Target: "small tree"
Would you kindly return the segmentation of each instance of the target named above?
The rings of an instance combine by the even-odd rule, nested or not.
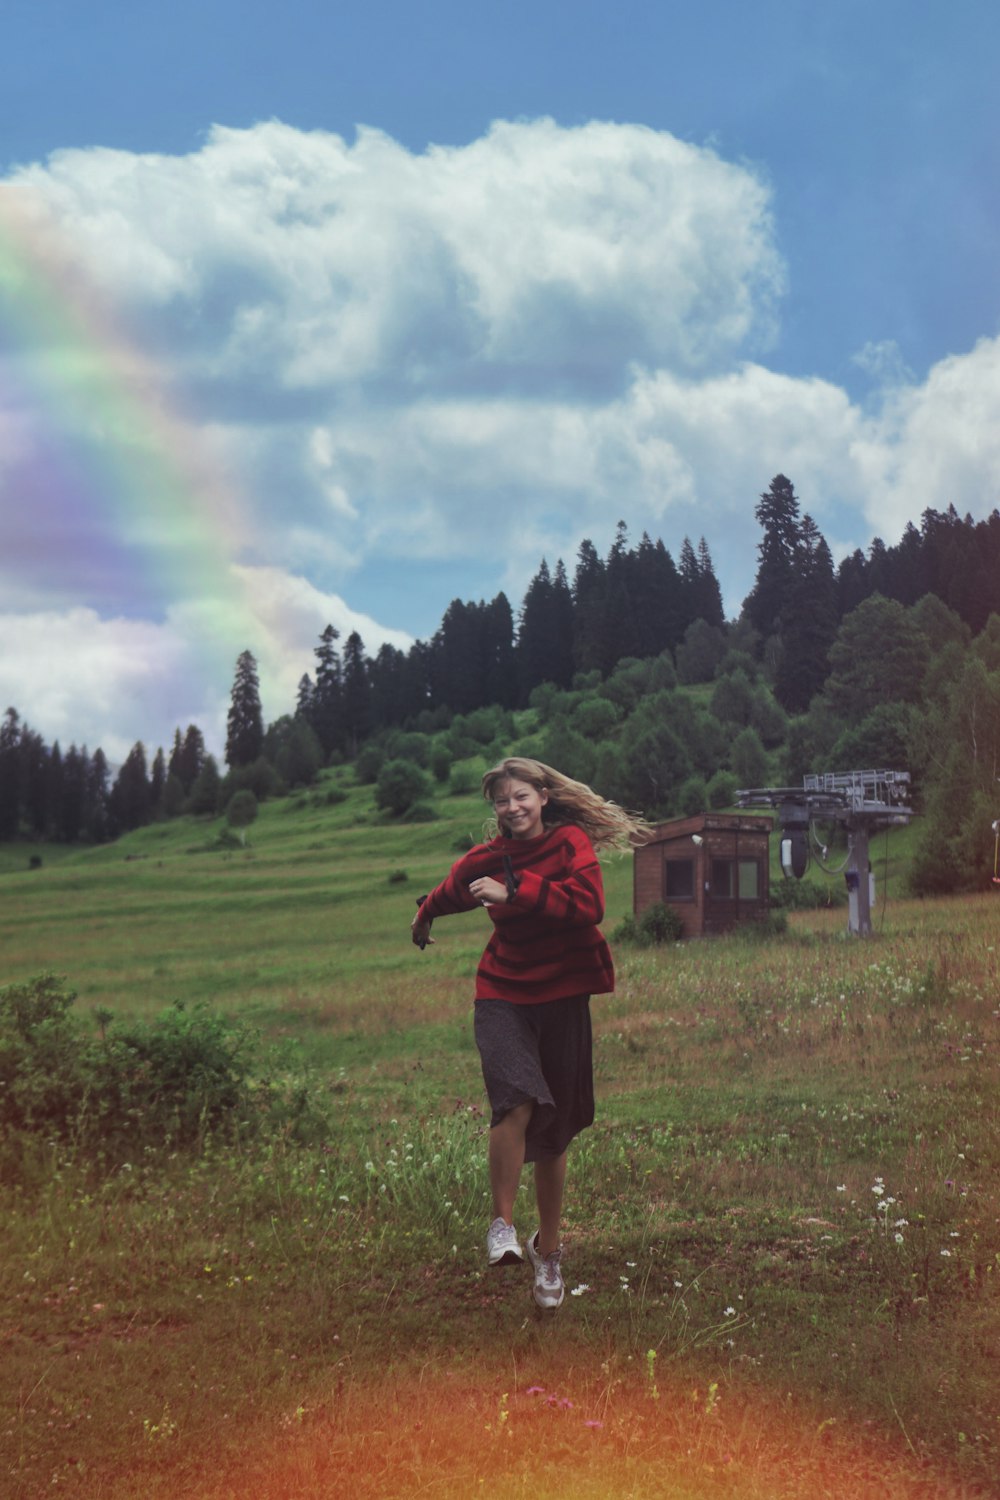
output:
[[[378,807],[396,816],[401,816],[426,793],[427,785],[423,771],[409,760],[393,759],[384,764],[378,776],[375,792],[375,800]]]
[[[245,788],[236,792],[228,803],[225,814],[228,825],[237,831],[242,845],[246,844],[246,830],[256,820],[258,813],[258,802],[252,791]]]

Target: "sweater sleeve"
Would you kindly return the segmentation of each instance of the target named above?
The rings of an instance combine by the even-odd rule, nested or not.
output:
[[[519,875],[519,885],[512,903],[496,909],[497,916],[537,915],[570,927],[594,926],[604,917],[603,881],[599,862],[587,835],[573,825],[566,829],[562,850],[564,863],[556,876],[546,877],[530,869],[524,869]]]
[[[468,855],[456,862],[446,878],[425,897],[418,913],[420,920],[428,922],[436,918],[478,908],[479,904],[469,891],[469,881],[475,877],[472,858]]]

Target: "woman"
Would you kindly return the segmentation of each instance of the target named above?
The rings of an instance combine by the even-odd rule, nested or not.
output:
[[[487,1255],[490,1266],[521,1262],[525,1257],[513,1222],[513,1208],[524,1162],[533,1162],[539,1227],[525,1245],[535,1274],[534,1297],[541,1308],[557,1308],[563,1300],[560,1231],[567,1148],[572,1138],[594,1121],[590,995],[614,990],[611,953],[597,925],[604,915],[603,884],[595,848],[627,848],[644,829],[643,821],[542,762],[511,756],[483,776],[483,794],[494,810],[493,836],[458,860],[445,880],[422,901],[412,924],[413,941],[422,948],[429,943],[432,919],[484,906],[495,926],[476,973],[475,1034],[492,1111],[488,1158],[494,1216],[487,1235]]]

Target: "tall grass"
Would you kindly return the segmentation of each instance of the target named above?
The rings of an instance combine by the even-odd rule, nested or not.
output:
[[[481,1249],[488,1209],[482,1091],[470,1035],[470,979],[485,931],[478,915],[437,924],[435,947],[420,955],[407,938],[413,904],[482,820],[474,798],[440,798],[436,824],[382,826],[363,788],[338,805],[266,805],[245,854],[214,847],[211,826],[148,828],[123,845],[3,878],[4,981],[56,968],[79,990],[83,1016],[97,1004],[142,1021],[176,1000],[205,1001],[262,1029],[256,1076],[307,1091],[320,1131],[304,1141],[280,1125],[251,1139],[205,1133],[196,1152],[146,1145],[112,1156],[42,1135],[3,1186],[0,1281],[5,1314],[0,1476],[17,1500],[58,1491],[101,1500],[159,1496],[474,1495],[489,1484],[531,1496],[974,1496],[1000,1491],[996,1370],[1000,1236],[996,910],[988,898],[939,904],[890,900],[873,941],[847,939],[842,910],[793,914],[787,936],[762,943],[740,939],[620,952],[618,993],[593,1002],[598,1121],[573,1147],[566,1223],[567,1300],[555,1317],[536,1312],[526,1272],[486,1273]],[[608,865],[609,929],[628,910],[632,869],[625,860]],[[518,1225],[534,1228],[526,1191]]]

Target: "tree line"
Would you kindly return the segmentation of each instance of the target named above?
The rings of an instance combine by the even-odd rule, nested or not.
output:
[[[878,540],[834,566],[829,547],[785,476],[778,474],[754,507],[761,534],[754,582],[737,618],[727,622],[708,544],[684,539],[676,564],[666,547],[646,534],[632,547],[623,521],[605,558],[588,539],[579,548],[572,580],[560,558],[552,569],[543,558],[515,615],[503,592],[490,601],[451,601],[435,634],[405,651],[386,645],[370,658],[357,631],[342,642],[332,625],[323,630],[290,711],[265,727],[254,656],[245,650],[237,663],[227,727],[224,772],[208,752],[198,726],[177,729],[170,753],[136,744],[113,778],[102,751],[50,746],[11,708],[0,725],[0,840],[22,835],[66,841],[108,839],[154,818],[222,810],[238,790],[260,797],[312,782],[322,767],[409,732],[432,734],[483,711],[562,707],[546,721],[551,757],[564,766],[588,759],[580,744],[627,746],[634,775],[609,759],[601,788],[658,814],[677,807],[683,785],[732,768],[731,740],[743,737],[739,766],[796,780],[836,749],[881,764],[923,763],[905,716],[931,687],[925,673],[942,645],[977,639],[990,692],[993,668],[987,647],[1000,609],[1000,514],[981,522],[929,509],[893,548]],[[712,718],[734,730],[728,741],[703,732],[707,752],[677,754],[656,715],[676,713],[679,706],[660,695],[711,682]],[[596,684],[643,683],[639,701],[609,722],[606,704],[582,710],[583,731],[572,724],[573,693],[593,700]],[[877,733],[866,721],[882,714]]]

